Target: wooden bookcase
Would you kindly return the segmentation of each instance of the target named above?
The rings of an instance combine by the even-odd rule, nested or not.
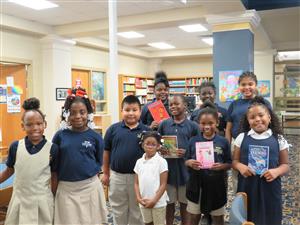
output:
[[[142,105],[150,101],[154,98],[154,91],[153,93],[154,85],[154,78],[149,78],[145,76],[123,75],[119,75],[119,86],[120,92],[119,97],[120,103],[124,97],[128,95],[136,95],[140,100]],[[170,86],[169,92],[171,97],[174,94],[182,94],[186,96],[195,96],[196,100],[196,104],[200,103],[199,91],[198,89],[201,83],[212,80],[212,76],[199,76],[195,77],[188,77],[172,78],[168,78]]]
[[[170,87],[169,92],[171,97],[174,94],[182,94],[186,96],[194,96],[196,100],[196,104],[199,104],[200,102],[199,91],[199,86],[200,86],[202,82],[212,81],[212,77],[210,76],[200,76],[196,77],[192,77],[176,78],[169,78],[169,83]]]
[[[152,78],[142,77],[144,76],[123,75],[119,75],[119,88],[120,92],[119,97],[120,102],[122,102],[122,99],[128,95],[134,95],[138,97],[142,105],[143,105],[152,100],[153,96],[154,81]]]

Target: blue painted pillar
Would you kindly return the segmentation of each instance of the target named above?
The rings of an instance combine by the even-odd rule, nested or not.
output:
[[[238,13],[226,15],[216,16],[211,16],[207,18],[208,23],[212,24],[214,42],[213,49],[213,79],[218,91],[216,101],[221,105],[227,107],[231,102],[220,102],[219,94],[219,77],[220,71],[254,71],[254,39],[253,28],[259,24],[259,18],[256,12],[252,10],[242,13]]]

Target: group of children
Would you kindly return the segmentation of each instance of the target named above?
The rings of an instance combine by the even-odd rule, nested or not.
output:
[[[199,109],[195,110],[190,119],[186,118],[187,104],[183,95],[168,96],[169,84],[165,74],[161,72],[156,75],[154,86],[155,101],[161,100],[171,117],[159,123],[154,121],[146,104],[141,110],[141,105],[137,97],[131,95],[124,98],[121,105],[122,121],[111,125],[106,132],[104,139],[88,126],[93,110],[85,91],[81,89],[73,89],[65,101],[63,116],[67,129],[60,130],[53,137],[52,143],[47,141],[43,135],[46,125],[45,116],[39,109],[38,100],[33,98],[25,101],[23,107],[25,111],[22,118],[22,126],[27,135],[25,139],[13,143],[10,147],[6,170],[0,174],[0,183],[15,173],[13,196],[8,209],[6,224],[52,224],[54,217],[54,224],[106,224],[106,208],[102,185],[97,176],[102,167],[103,175],[100,181],[105,185],[109,185],[109,200],[113,216],[114,224],[161,224],[174,225],[175,202],[179,202],[182,224],[198,224],[202,214],[210,215],[214,225],[224,225],[224,209],[227,202],[227,170],[232,168],[238,171],[237,191],[248,193],[248,220],[258,225],[280,225],[282,217],[280,177],[288,171],[288,144],[282,136],[279,122],[269,103],[261,97],[256,96],[256,77],[253,73],[245,72],[240,76],[239,83],[242,98],[231,103],[228,111],[215,103],[216,89],[214,84],[210,82],[200,84],[200,96],[203,103]],[[269,147],[269,169],[259,176],[248,166],[249,145]],[[214,154],[214,163],[210,169],[201,169],[201,163],[196,160],[196,145],[200,142],[213,142]],[[164,135],[177,136],[178,147],[176,158],[164,157],[169,154],[161,147]],[[232,156],[230,142],[234,151]]]

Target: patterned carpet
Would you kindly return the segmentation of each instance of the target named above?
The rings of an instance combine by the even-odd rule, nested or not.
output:
[[[282,195],[283,203],[283,220],[282,225],[300,225],[300,135],[287,135],[286,138],[291,146],[289,153],[289,158],[290,170],[289,174],[282,178],[282,185],[283,197]],[[228,199],[228,203],[226,208],[225,221],[228,222],[230,205],[233,198],[233,194],[231,186],[231,178],[229,175],[229,184]],[[174,225],[180,224],[180,217],[178,207],[177,208],[175,218]],[[108,217],[109,225],[113,225],[112,220],[112,216],[110,208],[108,203],[109,214]],[[6,208],[0,208],[0,211],[6,211]],[[3,223],[0,216],[0,224],[4,224]]]
[[[282,177],[282,187],[283,197],[282,195],[283,203],[283,220],[282,225],[300,225],[300,135],[286,135],[287,142],[292,145],[289,152],[289,159],[290,171],[288,175]],[[229,213],[230,207],[233,197],[233,193],[231,185],[231,176],[229,172],[228,202],[227,204],[225,218],[226,224],[228,224],[229,218]],[[180,217],[178,207],[177,208],[175,218],[174,225],[180,224]],[[109,218],[109,224],[113,225],[112,220],[112,216],[110,213]],[[203,225],[206,223],[201,223]]]

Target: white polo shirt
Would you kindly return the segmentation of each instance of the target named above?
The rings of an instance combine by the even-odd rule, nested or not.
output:
[[[255,132],[252,128],[247,134],[247,135],[252,137],[253,138],[258,140],[265,139],[269,138],[273,133],[271,129],[269,129],[266,131],[260,134]],[[278,141],[280,150],[282,150],[289,149],[289,145],[285,139],[281,136],[280,140],[279,138]],[[244,138],[244,133],[240,133],[235,140],[234,145],[235,145],[240,148],[241,145]]]
[[[145,153],[142,158],[138,159],[134,168],[134,171],[138,176],[140,193],[142,198],[153,198],[159,188],[160,184],[160,174],[166,171],[168,171],[168,166],[167,161],[163,158],[157,153],[150,159],[145,160]],[[161,198],[159,200],[154,207],[155,208],[163,207],[167,205],[168,197],[166,191],[165,191]]]

